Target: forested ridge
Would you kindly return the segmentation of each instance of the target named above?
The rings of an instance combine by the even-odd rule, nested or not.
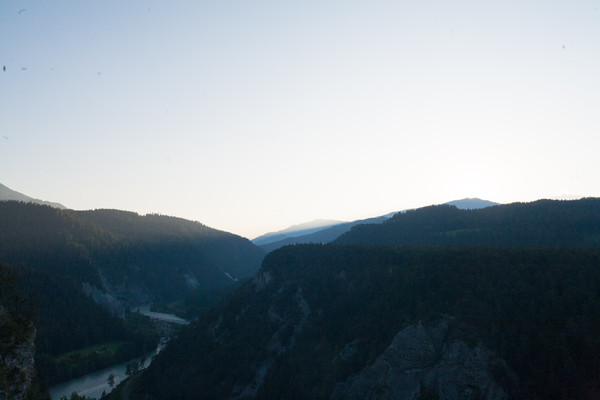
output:
[[[568,202],[547,201],[491,207],[483,210],[459,210],[451,206],[432,206],[398,215],[382,225],[358,226],[337,241],[350,244],[286,246],[267,255],[257,276],[185,330],[131,386],[133,399],[172,399],[273,398],[329,399],[336,387],[375,362],[399,331],[419,321],[435,321],[448,316],[455,320],[462,339],[473,344],[482,342],[506,362],[507,367],[489,371],[510,399],[594,399],[600,390],[600,259],[600,201],[594,198]],[[371,394],[374,399],[384,399],[390,388],[380,387]],[[421,398],[444,398],[439,392],[422,389]]]
[[[177,302],[182,313],[192,316],[205,309],[256,272],[264,255],[263,251],[246,239],[187,220],[159,215],[142,216],[135,213],[113,210],[78,211],[57,209],[42,205],[7,201],[0,203],[0,262],[16,272],[21,292],[33,298],[39,311],[35,320],[38,333],[36,338],[37,360],[41,375],[48,383],[70,378],[79,371],[90,371],[114,360],[124,360],[155,345],[156,339],[126,311],[133,306],[155,302],[164,303]],[[92,345],[109,342],[120,343],[110,358],[76,360],[81,366],[71,368],[66,364],[57,364],[63,354]]]
[[[534,247],[581,246],[600,246],[600,198],[587,198],[574,201],[541,200],[530,203],[517,203],[495,206],[473,210],[462,210],[450,205],[431,206],[396,214],[382,224],[374,225],[361,225],[353,227],[351,231],[340,236],[334,243],[342,244],[454,246],[521,246]]]
[[[240,279],[252,276],[259,267],[264,253],[248,240],[232,234],[207,227],[199,223],[177,218],[158,215],[141,216],[135,213],[115,210],[76,211],[54,209],[49,207],[15,202],[0,202],[0,261],[10,265],[22,264],[37,269],[76,278],[101,288],[107,284],[131,289],[129,295],[138,289],[152,297],[167,300],[190,289],[190,285],[205,289],[230,285],[233,279]]]
[[[507,391],[515,398],[537,398],[544,399],[587,398],[598,390],[600,382],[600,337],[597,330],[600,317],[600,251],[596,249],[538,249],[460,248],[450,249],[299,245],[277,250],[267,256],[259,277],[243,286],[220,307],[215,309],[184,331],[157,360],[137,383],[141,399],[149,393],[153,399],[226,398],[236,394],[236,389],[251,382],[258,367],[268,365],[263,384],[256,394],[256,398],[327,399],[335,385],[374,361],[400,329],[417,320],[434,320],[442,315],[451,315],[469,327],[474,338],[480,338],[500,355],[518,375],[516,382],[504,377]],[[301,317],[295,299],[300,291],[311,311],[301,331],[293,333]],[[338,356],[350,343],[356,346],[356,354],[344,362]],[[271,344],[277,334],[283,347],[295,342],[288,350],[278,353]],[[265,276],[269,282],[262,287]]]
[[[158,215],[141,216],[116,210],[64,211],[12,202],[0,203],[0,263],[8,262],[18,275],[22,293],[37,293],[40,307],[48,307],[48,315],[37,318],[40,330],[49,332],[38,345],[55,362],[71,348],[102,342],[139,343],[150,338],[89,299],[92,286],[124,304],[151,298],[177,304],[200,317],[179,333],[146,371],[127,384],[129,399],[179,399],[266,398],[328,399],[337,388],[377,362],[397,333],[421,321],[431,325],[443,318],[454,321],[451,333],[472,346],[481,342],[505,361],[487,371],[509,399],[593,399],[600,390],[600,199],[584,199],[576,201],[542,201],[496,206],[479,210],[460,210],[452,206],[433,206],[402,213],[380,225],[359,225],[340,237],[335,244],[286,246],[267,255],[254,279],[243,282],[252,269],[237,261],[258,263],[264,254],[246,240],[196,223]],[[207,313],[198,314],[207,304],[238,285],[238,289]],[[418,388],[421,398],[440,395],[435,386]],[[382,385],[373,392],[373,398],[383,398],[390,389]],[[66,306],[69,317],[51,312]]]
[[[163,275],[169,272],[179,276],[181,282],[181,277],[188,276],[196,287],[207,290],[231,285],[233,279],[241,279],[251,277],[259,267],[265,253],[246,239],[233,234],[208,227],[198,222],[156,214],[141,216],[135,213],[117,210],[74,211],[77,217],[117,236],[121,243],[109,261],[122,263],[124,259],[138,266],[144,266],[148,269],[141,280],[157,279],[152,283],[155,291],[172,291],[165,296],[180,296],[182,288],[178,286],[168,287],[171,282],[165,282],[160,275],[156,275],[156,270],[160,270]],[[119,274],[122,269],[120,264],[117,268]]]

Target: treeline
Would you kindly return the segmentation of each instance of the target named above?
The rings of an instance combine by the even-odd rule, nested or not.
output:
[[[525,248],[400,248],[302,245],[282,248],[268,255],[257,278],[243,286],[224,303],[184,330],[158,358],[134,385],[135,398],[168,399],[197,398],[213,399],[233,397],[251,384],[260,368],[264,368],[264,381],[257,390],[255,398],[328,399],[336,383],[346,379],[374,361],[390,343],[396,332],[418,320],[433,320],[450,314],[467,327],[473,340],[482,340],[505,360],[518,377],[515,382],[506,371],[496,371],[496,377],[514,399],[588,399],[597,394],[600,382],[600,250],[596,248],[529,249]],[[354,349],[353,356],[346,359],[339,356],[348,345]],[[301,310],[302,298],[310,309],[308,314]]]
[[[600,199],[589,198],[575,201],[542,200],[530,203],[517,203],[501,205],[474,210],[462,210],[450,205],[431,206],[396,214],[390,219],[382,224],[360,225],[353,227],[351,231],[340,236],[334,243],[341,244],[443,246],[551,247],[570,246],[600,246]]]

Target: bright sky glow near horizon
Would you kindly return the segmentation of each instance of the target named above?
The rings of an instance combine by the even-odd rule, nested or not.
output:
[[[251,238],[317,218],[352,220],[471,196],[504,203],[572,195],[600,197],[600,1],[546,1],[230,1],[2,0],[0,4],[0,183],[32,197],[59,202],[73,209],[115,208],[143,213],[155,212],[199,221],[207,225]]]

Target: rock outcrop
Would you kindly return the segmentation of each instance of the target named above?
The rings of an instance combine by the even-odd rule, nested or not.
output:
[[[419,322],[400,331],[386,350],[372,365],[366,367],[359,373],[336,385],[329,400],[356,399],[385,400],[390,399],[418,399],[433,398],[454,400],[473,399],[499,400],[508,398],[507,391],[498,381],[498,377],[513,376],[505,362],[497,357],[494,352],[485,346],[465,329],[460,327],[451,317],[446,317],[434,325],[429,325]]]
[[[0,400],[20,400],[25,399],[30,389],[35,373],[34,357],[35,349],[34,343],[36,334],[36,331],[32,324],[23,331],[20,326],[13,330],[14,321],[10,320],[8,313],[4,307],[0,305],[0,327],[3,331],[2,340],[0,344]]]

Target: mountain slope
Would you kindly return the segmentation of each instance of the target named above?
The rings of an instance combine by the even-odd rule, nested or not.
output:
[[[186,284],[206,289],[212,286],[209,282],[228,285],[233,282],[253,276],[260,266],[264,253],[247,239],[233,234],[208,227],[200,223],[179,218],[153,214],[142,216],[135,213],[116,210],[95,210],[89,211],[73,212],[77,217],[115,235],[136,251],[145,249],[155,255],[163,249],[169,253],[161,268],[165,268],[169,264],[179,264],[179,273],[185,275]],[[154,260],[145,260],[147,264],[152,264]]]
[[[12,267],[20,277],[22,292],[31,294],[39,300],[36,347],[41,355],[54,356],[89,345],[111,341],[136,341],[136,345],[142,345],[124,328],[122,320],[114,315],[124,316],[131,307],[154,302],[179,302],[183,312],[198,312],[219,299],[257,271],[264,256],[264,252],[246,239],[207,227],[199,223],[176,218],[155,215],[141,216],[134,213],[112,210],[83,211],[61,210],[37,204],[8,201],[0,203],[0,263]]]
[[[198,223],[177,218],[155,215],[141,216],[134,213],[112,210],[80,211],[60,210],[38,205],[13,202],[0,202],[0,262],[12,265],[24,264],[33,268],[74,278],[93,289],[118,298],[121,303],[130,306],[155,300],[172,300],[190,292],[232,285],[236,280],[248,278],[258,270],[264,253],[248,240],[235,235],[210,228]]]
[[[543,398],[547,399],[586,398],[596,391],[600,360],[587,355],[600,352],[597,323],[600,318],[600,251],[596,249],[446,249],[368,248],[356,246],[302,245],[285,247],[267,255],[258,277],[243,286],[225,302],[185,329],[131,386],[130,399],[272,399],[406,398],[466,398]]]
[[[43,205],[47,205],[52,207],[62,209],[66,209],[66,207],[59,203],[51,202],[35,199],[13,190],[0,183],[0,201],[19,201],[29,203],[34,203]]]
[[[472,210],[461,210],[449,205],[432,206],[397,214],[385,223],[378,225],[360,225],[339,237],[334,243],[344,244],[394,245],[461,246],[552,246],[597,246],[600,242],[600,199],[593,198],[571,201],[543,200],[530,203],[516,203]]]
[[[360,225],[341,237],[352,243],[370,243],[378,246],[344,245],[300,245],[283,247],[268,254],[258,275],[235,292],[227,300],[184,330],[142,375],[130,385],[133,399],[251,399],[434,398],[455,399],[470,398],[501,399],[505,398],[588,399],[597,394],[600,359],[588,355],[600,353],[600,199],[585,199],[571,202],[548,201],[492,207],[478,210],[461,210],[449,205],[427,207],[401,214],[380,225]]]

